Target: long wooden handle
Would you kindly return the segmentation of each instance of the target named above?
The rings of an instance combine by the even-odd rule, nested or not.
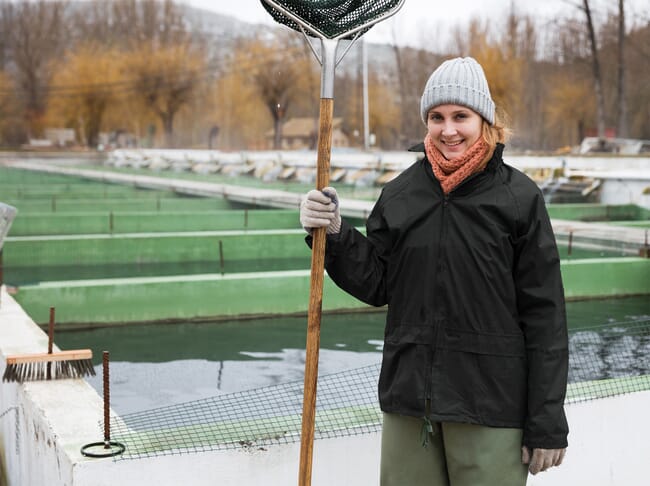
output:
[[[43,362],[64,361],[73,360],[92,359],[92,349],[80,349],[78,350],[71,350],[49,353],[25,354],[7,356],[6,361],[8,365],[13,364],[28,363]]]
[[[303,404],[299,480],[299,486],[310,486],[311,482],[313,447],[315,422],[316,401],[322,303],[326,234],[326,228],[316,228],[313,233],[309,305],[308,310],[308,325],[307,330]],[[321,98],[320,105],[318,150],[316,189],[321,190],[329,185],[333,108],[333,99]]]
[[[48,328],[48,348],[47,352],[51,354],[53,351],[54,336],[55,316],[55,307],[50,307],[49,319]]]

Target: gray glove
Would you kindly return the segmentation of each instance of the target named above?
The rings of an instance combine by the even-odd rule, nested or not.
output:
[[[338,197],[335,189],[331,187],[326,187],[322,191],[314,190],[309,191],[303,199],[300,208],[300,222],[304,229],[310,234],[314,228],[325,227],[327,234],[339,234],[341,227],[341,220]]]
[[[522,450],[522,464],[529,464],[529,472],[533,475],[546,470],[554,466],[559,466],[562,462],[566,452],[566,449],[548,449],[534,448],[532,451],[532,456],[529,448],[523,445]]]

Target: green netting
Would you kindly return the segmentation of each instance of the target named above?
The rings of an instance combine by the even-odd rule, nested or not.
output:
[[[230,394],[116,417],[111,420],[112,438],[127,446],[124,454],[116,459],[134,459],[155,456],[244,448],[264,448],[274,445],[300,442],[303,382],[299,381]],[[634,321],[610,323],[606,325],[580,329],[569,334],[569,381],[566,404],[570,404],[630,393],[650,390],[650,318],[645,317]],[[381,413],[377,401],[377,384],[380,364],[319,377],[315,433],[315,439],[342,437],[377,432],[381,429]]]
[[[359,27],[372,24],[383,17],[390,11],[398,7],[402,0],[270,0],[272,1],[262,0],[263,5],[276,21],[295,30],[301,31],[301,25],[280,11],[284,9],[295,16],[303,22],[302,27],[306,24],[322,34],[327,38],[332,39],[342,36]]]

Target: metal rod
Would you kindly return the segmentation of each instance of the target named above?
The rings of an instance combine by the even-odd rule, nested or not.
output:
[[[47,353],[51,355],[53,352],[54,332],[55,318],[55,308],[50,306],[49,312],[48,335],[48,348]],[[51,381],[51,369],[52,363],[48,362],[46,365],[46,379]]]
[[[569,232],[568,245],[568,255],[570,256],[572,253],[572,247],[573,235],[573,231],[571,231]]]
[[[222,240],[219,240],[219,257],[221,274],[223,275],[224,273],[225,263],[224,259],[223,244]]]
[[[363,90],[363,126],[364,150],[368,151],[370,147],[369,117],[369,105],[368,82],[368,49],[367,44],[362,38],[361,42],[362,54],[362,68]]]
[[[104,449],[111,449],[110,440],[110,394],[109,371],[109,351],[103,351],[103,390],[104,424]]]

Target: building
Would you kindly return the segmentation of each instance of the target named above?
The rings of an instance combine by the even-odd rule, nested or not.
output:
[[[318,135],[318,118],[298,117],[289,119],[283,124],[281,138],[281,150],[315,149],[317,145]],[[332,120],[332,147],[348,147],[350,143],[349,137],[342,131],[343,119],[339,117]],[[274,131],[270,130],[266,133],[266,137],[269,147],[273,147]]]

